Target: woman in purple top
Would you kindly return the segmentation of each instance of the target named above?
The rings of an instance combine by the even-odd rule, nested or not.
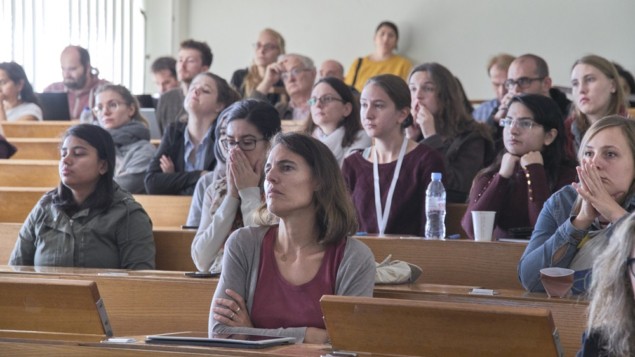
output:
[[[471,191],[467,210],[462,220],[462,226],[469,237],[473,239],[472,211],[496,211],[494,238],[511,237],[511,229],[524,227],[529,235],[537,220],[544,203],[552,194],[564,186],[574,182],[576,178],[575,161],[567,156],[565,146],[566,139],[561,116],[557,103],[548,97],[535,94],[527,94],[514,97],[511,101],[506,118],[500,120],[500,125],[504,127],[503,135],[505,150],[501,151],[494,163],[480,172],[474,180]]]
[[[379,75],[368,80],[362,91],[360,100],[362,125],[368,136],[374,139],[374,145],[366,150],[354,154],[345,159],[342,169],[344,177],[356,207],[361,230],[369,233],[390,234],[406,234],[420,236],[424,235],[425,221],[425,192],[433,172],[444,172],[443,158],[439,152],[425,145],[420,145],[406,137],[405,128],[413,124],[410,109],[411,98],[408,86],[404,80],[394,75]]]
[[[357,230],[354,208],[347,194],[337,161],[329,149],[318,140],[304,134],[288,133],[274,137],[273,147],[265,166],[265,194],[267,210],[260,210],[261,221],[270,221],[269,214],[279,217],[280,223],[276,226],[247,227],[236,230],[226,242],[221,277],[213,299],[209,322],[210,333],[227,334],[242,333],[275,336],[294,337],[297,342],[326,343],[328,339],[319,302],[323,294],[359,296],[373,296],[375,269],[374,257],[369,248],[359,241],[349,237]]]

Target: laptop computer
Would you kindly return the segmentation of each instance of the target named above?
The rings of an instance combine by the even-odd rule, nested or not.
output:
[[[159,99],[155,99],[151,94],[139,94],[135,96],[141,108],[156,108],[156,105]]]
[[[287,344],[291,344],[295,343],[295,339],[291,337],[275,337],[256,335],[233,334],[229,335],[215,335],[209,336],[208,332],[199,332],[188,331],[184,332],[169,333],[154,335],[150,335],[146,337],[146,343],[169,344],[192,345],[214,347],[252,348],[262,348]]]
[[[563,356],[563,350],[549,309],[536,307],[523,307],[487,304],[449,302],[324,295],[320,301],[326,327],[334,350],[378,354],[457,357],[462,356]]]
[[[38,99],[43,113],[43,120],[70,120],[71,115],[70,114],[68,103],[68,96],[66,92],[50,93],[35,93]]]
[[[162,137],[157,120],[155,110],[154,108],[140,108],[140,114],[148,120],[149,124],[150,133],[151,139],[161,139]]]

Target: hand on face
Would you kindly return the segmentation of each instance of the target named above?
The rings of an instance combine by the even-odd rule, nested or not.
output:
[[[270,63],[266,68],[264,77],[263,82],[269,87],[271,87],[281,80],[281,76],[285,69],[283,65],[279,63]]]
[[[498,123],[499,121],[507,116],[507,112],[510,105],[511,100],[517,93],[510,91],[503,97],[497,111],[494,116],[493,119]]]
[[[258,187],[263,173],[264,165],[264,158],[258,158],[255,164],[252,166],[247,157],[241,149],[236,147],[230,150],[229,158],[227,167],[230,172],[231,170],[231,177],[233,181],[232,185],[236,187],[236,191],[250,187]]]
[[[412,114],[416,124],[418,125],[425,139],[437,133],[433,115],[425,106],[418,103],[416,103],[412,109]]]
[[[509,153],[504,153],[501,163],[501,166],[499,170],[499,175],[505,178],[509,178],[513,175],[516,164],[520,161],[520,157],[513,155]]]
[[[525,168],[529,165],[533,164],[537,164],[544,165],[544,161],[541,152],[537,151],[531,151],[521,156],[520,161],[522,167]]]
[[[227,326],[238,327],[253,327],[245,302],[242,296],[230,289],[226,289],[225,292],[231,299],[217,298],[214,302],[212,309],[214,315],[213,316],[215,320]]]
[[[174,173],[175,171],[174,165],[172,161],[168,156],[164,155],[160,157],[160,166],[163,173]]]

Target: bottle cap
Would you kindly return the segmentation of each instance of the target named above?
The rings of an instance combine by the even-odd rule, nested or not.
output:
[[[437,172],[433,172],[431,175],[432,180],[435,181],[440,181],[442,178],[442,173]]]

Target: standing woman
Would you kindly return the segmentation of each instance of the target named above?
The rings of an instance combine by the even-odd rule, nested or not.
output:
[[[214,151],[216,119],[222,110],[239,99],[238,93],[230,87],[224,79],[212,73],[206,72],[196,76],[190,86],[184,102],[184,108],[188,114],[187,121],[174,123],[167,128],[160,145],[149,167],[145,180],[147,194],[186,195],[192,195],[196,184],[199,178],[214,169],[216,162]]]
[[[131,193],[145,193],[144,178],[148,165],[154,156],[155,148],[150,142],[150,133],[147,120],[140,114],[138,101],[126,87],[120,85],[106,84],[97,89],[95,96],[95,105],[93,111],[98,120],[100,125],[110,133],[114,141],[116,153],[116,159],[114,179],[120,187]]]
[[[399,38],[399,32],[397,26],[393,22],[387,21],[383,21],[378,25],[374,36],[375,50],[372,54],[364,57],[360,57],[351,64],[345,78],[345,82],[352,87],[361,92],[368,79],[374,76],[382,74],[393,74],[406,80],[409,73],[413,65],[410,60],[393,52],[397,49],[397,45]]]
[[[582,138],[589,127],[599,119],[611,115],[626,115],[626,110],[624,104],[624,94],[623,89],[619,82],[619,75],[613,64],[604,58],[596,55],[588,55],[577,60],[572,67],[571,78],[572,91],[575,107],[571,115],[565,120],[565,128],[568,132],[568,139],[570,143],[570,150],[572,154],[578,151]]]
[[[612,224],[635,209],[635,121],[618,116],[609,116],[601,119],[594,123],[585,134],[578,155],[580,164],[577,168],[579,182],[564,187],[549,198],[545,203],[536,223],[531,239],[520,260],[518,267],[519,278],[524,288],[530,291],[544,291],[540,278],[540,269],[553,266],[573,269],[583,275],[589,270],[598,254],[605,249],[609,232],[613,230]]]
[[[356,151],[363,150],[371,145],[370,137],[364,132],[360,121],[358,103],[349,87],[341,80],[334,77],[324,77],[314,85],[309,102],[311,114],[306,123],[304,131],[326,144],[331,149],[341,167],[344,158]]]
[[[99,126],[87,124],[70,127],[63,138],[59,168],[61,182],[59,187],[45,194],[33,209],[22,226],[9,262],[10,265],[24,265],[101,268],[116,269],[155,269],[155,248],[150,219],[140,204],[135,201],[131,194],[121,189],[113,179],[115,164],[115,147],[111,135]]]
[[[410,93],[404,80],[394,75],[379,75],[368,80],[362,91],[360,100],[362,124],[368,136],[374,139],[374,145],[361,152],[353,154],[344,160],[342,171],[357,211],[360,229],[368,233],[391,234],[404,234],[423,236],[426,222],[425,209],[425,191],[431,179],[431,173],[436,172],[444,173],[443,159],[437,151],[408,139],[404,131],[412,122],[410,111]]]
[[[285,41],[281,34],[271,28],[266,28],[260,32],[258,40],[254,45],[254,57],[253,62],[249,68],[236,70],[233,74],[230,83],[240,94],[242,98],[249,97],[265,97],[273,105],[277,104],[286,94],[282,80],[275,81],[272,76],[266,77],[266,68],[271,64],[275,63],[280,55],[285,54]],[[255,95],[254,91],[257,91],[259,95]]]
[[[372,296],[375,276],[375,264],[371,250],[358,240],[350,237],[356,230],[355,209],[350,201],[337,162],[326,146],[317,140],[304,134],[290,133],[277,135],[265,166],[265,184],[266,210],[263,215],[273,214],[281,220],[278,226],[263,225],[241,228],[232,234],[226,244],[221,277],[215,292],[210,312],[209,333],[233,334],[237,333],[292,337],[298,342],[321,344],[327,343],[328,338],[319,301],[323,295]]]
[[[462,220],[462,226],[469,237],[473,239],[472,211],[495,211],[494,238],[512,237],[512,228],[525,228],[534,227],[544,203],[550,196],[564,186],[574,182],[576,178],[575,161],[566,155],[565,145],[566,141],[561,115],[557,103],[548,97],[536,94],[527,94],[513,97],[510,103],[506,118],[501,119],[500,123],[504,128],[503,133],[505,149],[500,153],[494,163],[477,174],[471,189],[468,208]]]
[[[491,162],[494,155],[494,146],[488,127],[474,120],[465,104],[466,98],[458,81],[448,69],[437,63],[427,63],[415,67],[409,77],[409,84],[412,100],[412,114],[416,124],[407,129],[407,134],[411,139],[416,140],[440,152],[444,159],[446,174],[443,179],[447,195],[447,202],[464,203],[467,199],[473,180],[478,171]]]
[[[254,225],[254,213],[262,205],[264,198],[263,186],[264,178],[263,170],[272,137],[281,130],[281,121],[277,111],[270,103],[251,99],[237,102],[226,109],[221,115],[221,121],[226,127],[225,137],[220,142],[228,154],[224,161],[226,162],[226,175],[218,179],[206,189],[201,210],[201,220],[191,248],[192,258],[199,271],[220,271],[225,240],[235,230],[241,227]]]
[[[22,66],[14,62],[4,62],[0,64],[0,122],[7,121],[36,120],[43,120],[43,114],[31,85]]]

